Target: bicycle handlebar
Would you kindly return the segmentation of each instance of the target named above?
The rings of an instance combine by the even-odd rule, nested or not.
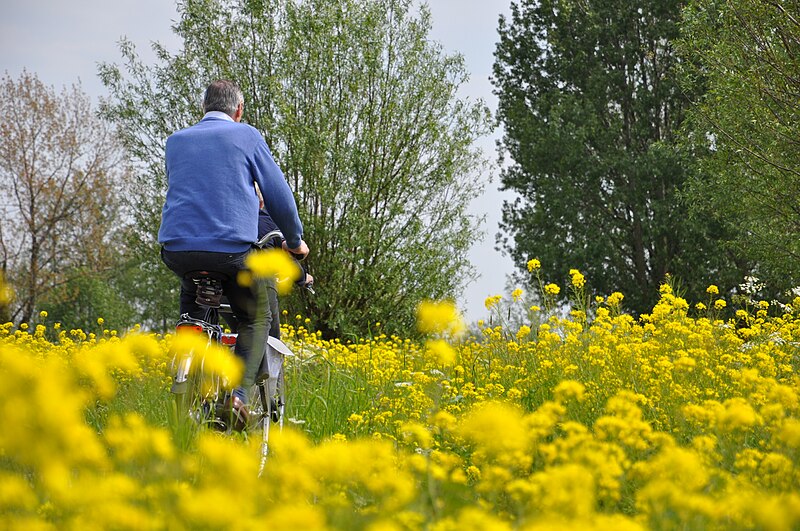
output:
[[[258,248],[262,248],[272,239],[278,237],[283,240],[283,233],[279,230],[274,230],[269,232],[259,239],[255,244]]]
[[[276,229],[267,233],[258,240],[255,244],[255,246],[261,249],[271,240],[276,237],[282,240],[284,239],[282,232]],[[306,283],[301,287],[305,288],[310,294],[315,294],[313,287],[313,280],[312,282]],[[301,257],[290,251],[289,250],[289,254],[293,256],[296,260],[301,261],[306,257],[304,256]]]
[[[281,238],[281,240],[285,242],[284,236],[280,230],[275,229],[269,232],[259,239],[255,244],[255,246],[261,249],[273,238]],[[302,261],[305,260],[306,256],[305,254],[301,254],[295,253],[290,250],[284,245],[284,249],[298,261]]]

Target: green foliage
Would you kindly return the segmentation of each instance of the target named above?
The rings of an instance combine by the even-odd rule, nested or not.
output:
[[[108,329],[124,329],[135,323],[138,317],[137,312],[121,294],[118,284],[113,275],[84,270],[76,270],[70,276],[69,280],[43,297],[42,306],[48,313],[48,320],[62,323],[63,329],[86,328],[86,323],[93,323],[102,317],[107,325]]]
[[[154,241],[137,232],[130,231],[126,236],[129,240],[128,249],[125,256],[126,260],[117,272],[116,285],[122,297],[137,309],[137,322],[150,329],[163,330],[172,329],[176,321],[180,287],[173,273],[167,269],[160,258],[160,246]]]
[[[595,292],[624,291],[628,308],[644,312],[657,298],[657,287],[668,273],[682,279],[690,289],[699,290],[711,280],[730,284],[741,278],[726,254],[713,245],[721,229],[703,219],[689,219],[677,195],[689,174],[688,156],[676,146],[676,131],[683,119],[688,101],[678,87],[675,71],[677,60],[671,41],[677,37],[681,2],[654,0],[637,3],[638,9],[623,1],[521,1],[512,3],[510,20],[501,19],[494,74],[499,97],[498,117],[506,129],[502,142],[510,161],[502,176],[503,185],[519,194],[519,199],[504,206],[502,242],[523,272],[527,260],[536,257],[565,278],[570,267],[584,268]]]
[[[414,308],[420,299],[455,295],[471,274],[466,254],[478,222],[465,211],[468,203],[479,191],[484,162],[472,145],[475,138],[488,131],[488,111],[482,103],[459,100],[456,92],[467,76],[462,57],[446,55],[439,45],[428,40],[431,19],[425,7],[414,17],[409,0],[285,1],[186,1],[179,5],[180,19],[174,28],[185,48],[174,56],[159,48],[161,63],[151,67],[142,66],[129,42],[122,45],[126,76],[117,65],[101,65],[101,76],[113,96],[104,108],[105,115],[121,125],[127,145],[141,166],[134,194],[142,250],[153,246],[164,189],[162,145],[171,132],[198,120],[199,97],[210,80],[226,77],[239,83],[245,95],[245,120],[263,133],[295,193],[312,254],[307,265],[317,280],[318,292],[312,299],[285,301],[294,313],[300,306],[327,335],[363,332],[377,320],[390,324],[396,330],[412,330]]]
[[[6,282],[13,288],[14,296],[5,308],[0,308],[0,317],[18,322],[29,322],[40,312],[57,303],[66,308],[73,304],[83,305],[87,299],[75,294],[91,282],[81,277],[90,274],[109,277],[119,263],[117,236],[125,223],[115,183],[124,180],[126,168],[113,129],[97,117],[89,99],[78,84],[57,92],[52,86],[46,86],[36,75],[24,72],[16,80],[6,73],[0,80],[0,113],[17,118],[0,124],[0,266]],[[106,303],[93,295],[93,305]],[[94,293],[100,297],[114,296],[110,293]],[[83,319],[74,320],[77,326]]]
[[[775,288],[788,289],[800,281],[800,159],[800,106],[797,99],[800,93],[800,26],[797,19],[799,2],[778,2],[763,0],[698,0],[689,3],[685,11],[679,50],[684,60],[683,76],[687,84],[704,86],[705,90],[691,110],[686,127],[687,142],[697,155],[699,169],[688,190],[695,215],[714,218],[731,229],[728,244],[751,262],[756,262],[753,273]]]

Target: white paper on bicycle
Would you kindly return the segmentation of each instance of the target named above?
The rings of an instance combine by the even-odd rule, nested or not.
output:
[[[286,356],[294,356],[290,349],[280,340],[270,336],[268,336],[266,357],[268,373],[267,386],[267,391],[269,396],[274,396],[277,390],[278,378],[282,371],[284,358]]]
[[[267,343],[270,346],[281,354],[285,356],[294,356],[290,349],[279,339],[268,335]],[[272,371],[270,368],[270,374]]]

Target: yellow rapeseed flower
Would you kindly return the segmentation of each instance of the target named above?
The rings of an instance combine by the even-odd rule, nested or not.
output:
[[[72,361],[73,367],[77,370],[81,377],[86,378],[92,385],[95,391],[101,398],[108,399],[112,397],[116,390],[117,382],[113,375],[116,371],[128,374],[136,374],[141,370],[137,359],[125,343],[100,342],[95,345],[84,345],[74,355]]]
[[[402,436],[405,441],[413,443],[418,447],[422,449],[428,449],[432,447],[433,437],[430,431],[423,425],[417,422],[406,422],[400,426],[399,430]]]
[[[706,292],[710,295],[717,295],[719,294],[719,290],[718,286],[712,284],[707,287]]]
[[[587,519],[592,515],[593,509],[596,504],[595,493],[597,489],[595,475],[589,467],[576,463],[568,463],[548,468],[544,471],[533,475],[531,479],[536,495],[536,504],[547,514],[578,519]],[[551,529],[562,528],[561,525],[543,526],[543,529]],[[577,525],[571,529],[579,529],[583,526]]]
[[[677,310],[681,310],[685,311],[689,309],[689,305],[687,301],[683,298],[679,297],[675,297],[673,301],[673,308]]]
[[[134,463],[140,466],[146,466],[150,459],[169,460],[174,458],[175,450],[169,432],[165,429],[147,425],[144,419],[140,415],[131,412],[122,417],[112,417],[103,433],[105,440],[113,450],[117,459],[127,463]]]
[[[737,312],[739,323],[685,314],[686,300],[665,291],[651,314],[625,315],[611,307],[617,296],[604,297],[594,312],[554,312],[531,314],[528,326],[508,328],[518,320],[499,319],[481,333],[455,347],[442,338],[450,320],[433,311],[431,328],[441,335],[428,343],[382,334],[355,340],[326,340],[305,328],[306,320],[286,312],[281,335],[298,356],[286,360],[300,395],[314,389],[320,374],[330,376],[331,395],[352,397],[338,412],[326,412],[324,400],[290,412],[286,429],[271,432],[264,480],[257,478],[261,438],[258,429],[243,437],[196,426],[186,447],[165,427],[150,424],[150,416],[169,401],[170,350],[189,348],[207,359],[204,374],[216,364],[206,352],[208,336],[198,335],[196,346],[180,336],[138,333],[119,338],[104,328],[94,336],[80,330],[40,324],[0,324],[0,413],[7,429],[0,431],[0,511],[9,528],[155,528],[166,513],[187,528],[226,527],[232,520],[247,529],[268,521],[275,529],[362,529],[366,531],[494,529],[643,529],[668,523],[671,527],[800,529],[800,501],[796,460],[800,446],[800,394],[794,361],[800,333],[799,318],[778,301]],[[433,486],[435,507],[421,510],[417,501]],[[230,512],[230,484],[239,486],[236,511]],[[511,341],[525,335],[532,326],[532,340]],[[712,309],[720,295],[705,300]],[[736,327],[746,317],[749,328]],[[302,423],[309,434],[293,428]]]
[[[792,418],[784,420],[783,424],[778,433],[778,438],[790,448],[795,451],[800,450],[800,420]]]
[[[253,282],[253,275],[251,271],[247,270],[240,270],[237,274],[237,283],[241,286],[248,287],[252,286]]]
[[[487,310],[490,310],[494,307],[501,301],[502,297],[502,295],[493,295],[495,296],[490,296],[485,299],[485,306]]]
[[[539,260],[535,258],[530,260],[527,263],[527,268],[529,272],[533,272],[540,269],[541,268],[541,264]]]
[[[571,269],[570,272],[572,286],[576,288],[583,288],[585,285],[585,279],[584,275],[580,273],[578,269]]]
[[[519,301],[522,297],[524,293],[522,289],[518,288],[512,292],[512,298],[514,302]]]
[[[560,287],[557,285],[553,283],[548,283],[544,288],[544,290],[547,295],[556,296],[560,293]]]
[[[305,502],[301,503],[293,499],[287,503],[277,504],[271,504],[269,509],[259,523],[270,522],[270,527],[274,529],[300,529],[312,531],[324,531],[330,529],[326,522],[324,508],[313,506]],[[230,527],[230,516],[228,522],[224,527]]]
[[[456,517],[446,517],[436,523],[431,527],[431,531],[471,530],[494,531],[510,531],[513,529],[511,524],[501,519],[489,509],[483,509],[479,507],[468,507],[463,508]]]
[[[558,402],[564,402],[570,400],[582,401],[584,399],[585,391],[585,386],[580,382],[572,380],[562,380],[555,388],[553,392],[554,394],[554,399]]]

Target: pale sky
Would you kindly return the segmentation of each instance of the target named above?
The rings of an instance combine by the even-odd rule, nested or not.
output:
[[[142,60],[147,63],[155,61],[149,43],[156,40],[174,51],[181,44],[169,29],[177,16],[174,1],[164,0],[0,0],[0,72],[7,72],[15,77],[24,69],[36,74],[45,83],[60,88],[80,80],[83,90],[95,100],[108,94],[97,77],[97,64],[101,62],[119,62],[121,57],[116,43],[123,35],[135,44]],[[510,0],[428,0],[433,24],[431,39],[439,41],[447,52],[458,52],[464,55],[471,79],[462,89],[461,96],[470,99],[482,98],[494,113],[497,101],[489,79],[493,62],[498,16],[509,13]],[[494,180],[485,184],[485,193],[471,204],[472,213],[486,216],[483,241],[474,245],[468,256],[481,277],[467,288],[458,303],[470,321],[485,317],[484,298],[505,292],[506,277],[514,270],[511,260],[494,250],[503,199],[513,197],[507,192],[500,192],[495,143],[499,136],[498,132],[478,143],[490,161]],[[325,280],[319,279],[320,289]]]

